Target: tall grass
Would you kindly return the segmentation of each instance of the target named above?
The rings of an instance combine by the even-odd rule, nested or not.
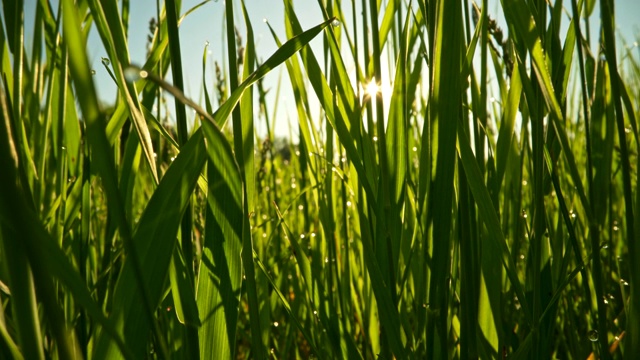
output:
[[[243,0],[225,2],[226,41],[216,45],[228,55],[212,86],[204,75],[202,104],[184,96],[184,67],[199,65],[182,57],[178,27],[191,11],[206,11],[198,5],[184,13],[179,0],[159,4],[145,64],[131,65],[128,45],[129,1],[63,0],[55,7],[48,1],[37,1],[32,38],[25,39],[23,1],[3,1],[0,38],[1,65],[0,188],[0,358],[31,359],[58,358],[399,358],[631,358],[640,353],[640,193],[637,188],[640,63],[634,49],[619,46],[612,0],[560,2],[503,0],[498,13],[491,13],[488,1],[324,1],[303,6],[325,18],[320,24],[301,24],[292,0],[284,0],[285,34],[268,27],[278,49],[272,54],[257,54],[252,24]],[[107,56],[102,61],[117,85],[117,100],[109,110],[100,105],[86,52],[89,29],[96,28]],[[274,134],[274,110],[281,105],[269,100],[263,77],[282,64],[285,75],[277,86],[293,90],[294,99],[292,136],[284,141]],[[175,124],[160,110],[169,95],[174,100]],[[600,6],[600,28],[592,28],[595,6]],[[255,132],[257,121],[266,123],[267,134]],[[508,26],[501,29],[495,19],[503,14]],[[323,39],[316,48],[308,44],[314,39]]]

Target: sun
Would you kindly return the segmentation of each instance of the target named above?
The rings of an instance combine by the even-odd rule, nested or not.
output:
[[[365,84],[364,88],[365,96],[372,98],[374,98],[381,92],[381,88],[374,79],[373,79],[366,84]]]

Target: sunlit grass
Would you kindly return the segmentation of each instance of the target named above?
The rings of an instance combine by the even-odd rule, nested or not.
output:
[[[63,0],[58,9],[43,1],[37,3],[33,39],[25,39],[21,2],[4,2],[0,40],[3,80],[0,96],[0,227],[0,358],[31,359],[60,358],[221,358],[399,358],[631,358],[640,351],[640,244],[640,193],[637,188],[640,63],[634,44],[617,48],[610,2],[546,2],[505,1],[501,8],[508,25],[500,29],[486,1],[473,5],[466,1],[356,2],[321,1],[301,7],[285,0],[283,34],[266,25],[279,49],[272,54],[256,54],[254,33],[243,1],[225,2],[225,40],[205,46],[202,60],[183,57],[177,27],[182,15],[205,8],[180,9],[178,0],[161,3],[151,29],[146,63],[130,64],[126,40],[129,2]],[[106,56],[102,62],[119,88],[116,102],[101,107],[85,47],[89,28],[97,30]],[[207,72],[207,48],[219,49],[227,58],[203,76],[201,101],[184,96],[184,69],[199,65]],[[292,119],[288,138],[274,132],[275,115],[284,112]],[[300,24],[301,11],[317,11],[324,20],[318,24]],[[282,64],[279,83],[272,84],[262,79]],[[293,93],[293,101],[285,106],[279,91]],[[593,34],[603,34],[597,49],[590,46]],[[593,5],[600,7],[601,22],[591,14]],[[314,39],[323,40],[318,48],[307,45]]]

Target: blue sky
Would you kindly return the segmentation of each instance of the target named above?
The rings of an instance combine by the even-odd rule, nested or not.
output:
[[[188,96],[197,101],[202,91],[202,57],[206,42],[209,43],[208,52],[207,87],[211,90],[213,86],[213,60],[220,62],[225,58],[225,39],[223,34],[224,0],[209,1],[189,15],[180,26],[181,47],[183,58],[183,70],[185,74],[185,91]],[[244,0],[255,32],[256,50],[259,58],[266,59],[276,50],[275,43],[263,19],[267,19],[281,38],[285,40],[284,21],[284,8],[282,0]],[[129,28],[129,47],[132,64],[144,64],[149,20],[156,15],[156,0],[131,0],[131,12]],[[101,58],[107,56],[95,29],[90,34],[88,50],[92,65],[96,72],[95,79],[100,98],[106,103],[114,103],[116,87],[101,62]],[[616,24],[620,35],[624,37],[628,44],[640,41],[640,0],[615,0]],[[288,119],[295,116],[291,91],[284,75],[277,119],[277,134],[288,135]],[[294,0],[294,6],[304,29],[316,25],[322,21],[321,12],[317,1],[309,0]],[[264,84],[267,88],[271,88],[269,104],[274,104],[275,89],[281,72],[287,72],[283,66],[266,76]],[[26,39],[29,39],[32,27],[29,22],[33,18],[34,6],[37,0],[26,0],[25,8]],[[496,0],[489,0],[490,15],[496,18],[506,32],[506,26],[499,12],[500,7]],[[598,2],[591,20],[592,38],[597,41],[599,25]],[[244,23],[241,14],[239,1],[235,1],[236,25],[244,34]],[[181,14],[199,4],[202,0],[183,0]],[[343,0],[343,8],[350,8],[350,1]],[[568,18],[562,21],[565,29],[569,22]],[[53,0],[53,7],[57,10],[57,1]],[[321,46],[320,40],[316,40],[314,45]],[[565,0],[569,9],[571,3]],[[259,123],[256,129],[261,130]]]

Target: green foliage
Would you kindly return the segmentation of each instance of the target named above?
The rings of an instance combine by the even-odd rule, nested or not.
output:
[[[278,49],[272,54],[257,54],[249,11],[242,0],[225,2],[225,39],[226,66],[216,68],[216,90],[208,89],[203,75],[203,106],[183,95],[184,67],[193,66],[182,56],[178,27],[200,4],[181,15],[180,1],[170,0],[157,13],[146,61],[141,68],[131,65],[127,44],[129,1],[62,0],[56,10],[45,0],[37,1],[32,39],[25,39],[23,1],[3,1],[0,29],[0,57],[3,79],[0,94],[0,358],[29,359],[62,358],[324,358],[455,358],[631,358],[640,351],[640,193],[637,188],[640,69],[638,58],[615,37],[613,0],[600,0],[601,29],[588,28],[597,2],[572,0],[570,11],[561,2],[503,0],[506,29],[499,27],[486,1],[342,1],[320,0],[314,9],[325,20],[305,30],[292,0],[284,0],[285,35],[269,27]],[[293,90],[296,120],[290,139],[275,136],[273,116],[279,104],[267,101],[264,77],[283,63],[287,74],[277,86]],[[87,55],[87,35],[95,27],[108,57],[102,61],[118,88],[117,100],[109,110],[100,105]],[[175,125],[160,110],[167,93],[174,97]],[[592,48],[591,33],[603,34],[597,49]],[[257,121],[266,123],[267,134],[255,131]],[[196,112],[191,126],[187,107]]]

